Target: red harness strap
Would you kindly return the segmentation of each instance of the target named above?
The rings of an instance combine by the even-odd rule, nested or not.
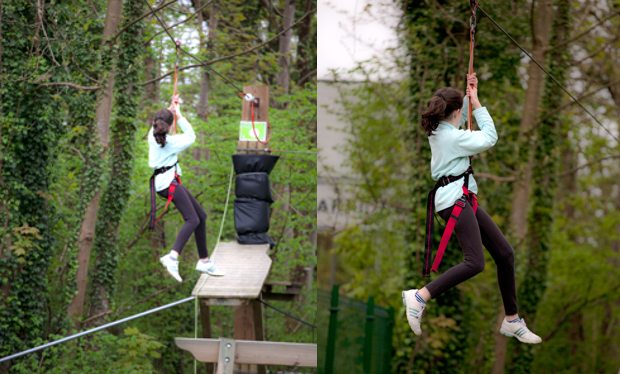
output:
[[[166,212],[171,202],[172,202],[177,185],[181,184],[181,180],[179,175],[175,173],[175,178],[171,183],[169,186],[168,191],[168,195],[166,203],[163,211],[157,219],[157,221],[163,217],[163,216]]]
[[[437,272],[437,271],[442,259],[459,217],[467,202],[470,202],[475,214],[477,211],[478,203],[476,195],[472,193],[463,185],[463,196],[457,200],[451,212],[451,216],[448,220],[445,228],[435,257],[430,271]]]
[[[174,192],[176,188],[177,184],[181,184],[180,176],[176,172],[176,168],[177,162],[174,165],[162,167],[154,170],[149,182],[150,186],[150,200],[151,206],[149,224],[149,229],[152,230],[154,229],[156,224],[163,215],[163,213],[158,217],[156,217],[156,200],[155,181],[155,177],[160,174],[164,173],[172,168],[175,168],[175,172],[174,179],[169,186],[168,192],[168,196],[164,211],[164,214],[167,209],[170,203],[173,199]]]
[[[423,276],[429,276],[431,271],[436,272],[440,263],[459,216],[464,208],[466,202],[469,202],[476,213],[478,205],[476,196],[468,190],[469,176],[473,174],[473,170],[471,166],[463,173],[456,176],[445,176],[439,179],[432,190],[428,193],[426,224],[426,229],[425,252],[423,270]],[[464,178],[463,189],[463,195],[455,204],[451,213],[451,216],[447,223],[435,258],[431,267],[431,261],[433,242],[434,223],[435,205],[434,207],[435,193],[439,188],[461,179]]]

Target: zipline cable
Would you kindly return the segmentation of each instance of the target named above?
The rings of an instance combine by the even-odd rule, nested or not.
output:
[[[620,142],[620,139],[613,134],[608,128],[604,126],[600,120],[588,109],[573,95],[549,72],[523,47],[500,25],[481,7],[478,5],[477,7],[495,26],[511,40],[513,44],[514,44],[534,62],[560,89],[564,92],[579,106],[603,129],[614,139],[618,142]]]
[[[4,362],[48,348],[72,340],[115,326],[122,324],[126,322],[152,314],[187,302],[193,300],[194,300],[194,295],[165,305],[150,309],[146,311],[115,321],[84,331],[50,342],[44,344],[24,351],[0,358],[0,363]]]

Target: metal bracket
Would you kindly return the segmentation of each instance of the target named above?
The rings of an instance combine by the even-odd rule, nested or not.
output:
[[[216,374],[234,374],[235,354],[235,340],[231,339],[224,338],[220,338],[219,349],[219,353]]]

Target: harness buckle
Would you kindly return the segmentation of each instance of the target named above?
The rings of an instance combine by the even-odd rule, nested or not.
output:
[[[455,203],[455,205],[457,205],[462,208],[464,208],[467,202],[467,197],[466,199],[465,195],[462,195]]]

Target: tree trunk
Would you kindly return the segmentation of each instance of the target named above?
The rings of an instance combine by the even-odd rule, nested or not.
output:
[[[311,60],[316,57],[316,41],[313,39],[315,34],[311,32],[312,28],[313,17],[308,17],[299,25],[299,39],[297,51],[297,68],[298,74],[297,85],[302,86],[313,78],[313,72]],[[312,8],[313,4],[313,0],[306,0],[305,3],[304,12],[309,12]]]
[[[101,196],[100,191],[97,190],[87,206],[81,227],[78,242],[78,266],[76,278],[77,286],[77,292],[68,309],[68,315],[75,320],[83,314],[88,282],[88,274],[90,258],[94,239],[96,220]],[[109,125],[112,106],[114,79],[114,74],[111,68],[105,81],[103,89],[97,102],[96,115],[96,120],[102,155],[106,152],[109,142]],[[105,23],[103,32],[102,51],[104,55],[108,49],[110,38],[114,36],[117,31],[119,21],[121,16],[122,0],[108,0]]]
[[[153,53],[148,53],[145,59],[145,65],[146,81],[151,80],[157,78],[160,74],[160,64],[158,60],[153,55]],[[145,99],[148,100],[150,104],[158,104],[160,99],[159,90],[159,82],[153,82],[145,85]],[[150,44],[152,45],[152,41]]]
[[[117,266],[119,225],[129,196],[129,190],[133,160],[133,150],[138,104],[140,100],[139,71],[143,68],[140,62],[144,59],[144,51],[142,42],[144,22],[129,23],[143,14],[144,2],[140,0],[126,0],[123,7],[124,21],[126,29],[120,39],[120,46],[116,65],[115,90],[115,102],[119,114],[115,118],[111,127],[110,170],[106,189],[101,197],[101,206],[98,212],[95,230],[95,241],[93,247],[96,253],[96,265],[93,271],[90,316],[101,315],[109,310],[111,300],[115,287],[115,274]]]
[[[278,64],[280,69],[277,76],[277,82],[284,93],[289,93],[290,79],[290,48],[293,31],[291,27],[294,21],[295,7],[295,0],[286,0],[286,3],[283,15],[283,19],[282,30],[289,29],[279,37],[279,51]]]
[[[208,32],[208,37],[205,37],[203,30],[203,26],[205,18],[204,14],[204,10],[197,13],[197,26],[199,37],[199,48],[206,53],[209,49],[217,24],[217,20],[216,7],[211,4],[209,13]],[[201,71],[200,89],[199,100],[197,106],[197,113],[200,118],[206,121],[208,116],[208,108],[209,102],[208,97],[210,89],[209,74],[207,68],[203,67]],[[195,0],[193,1],[195,9],[199,9],[202,6],[202,2],[207,0]]]
[[[511,207],[511,228],[518,243],[525,239],[527,224],[527,217],[529,193],[529,187],[532,175],[532,157],[531,146],[533,129],[538,117],[544,79],[544,72],[531,60],[528,66],[528,79],[519,132],[519,157],[523,166],[515,184]],[[545,52],[548,47],[553,14],[552,0],[539,0],[532,11],[532,56],[544,66],[545,60]]]
[[[544,73],[534,62],[530,61],[528,67],[528,77],[527,86],[520,125],[519,138],[519,157],[522,167],[514,187],[511,208],[511,225],[513,236],[517,243],[521,243],[524,239],[526,234],[529,193],[529,187],[532,175],[532,154],[530,150],[533,130],[538,117],[544,79]],[[551,0],[539,0],[532,9],[531,15],[532,23],[532,56],[544,65],[545,52],[548,47],[553,10]],[[494,353],[495,361],[491,373],[498,374],[504,373],[507,347],[508,340],[495,330],[494,337],[495,344]],[[500,308],[497,317],[497,331],[504,317],[504,309]]]
[[[533,170],[532,211],[528,218],[526,265],[528,270],[519,289],[520,311],[527,318],[530,325],[535,325],[537,308],[546,288],[551,233],[554,220],[554,208],[557,197],[556,193],[558,181],[557,172],[561,142],[567,135],[559,117],[563,96],[558,94],[556,85],[550,80],[546,80],[543,99],[540,124],[537,128],[537,138],[534,155],[537,165]],[[568,0],[558,0],[556,12],[554,16],[549,69],[560,83],[564,83],[568,76],[568,67],[567,48],[552,48],[566,43],[570,22],[570,6]],[[530,372],[533,355],[532,347],[520,345],[515,348],[512,369],[521,374]]]

